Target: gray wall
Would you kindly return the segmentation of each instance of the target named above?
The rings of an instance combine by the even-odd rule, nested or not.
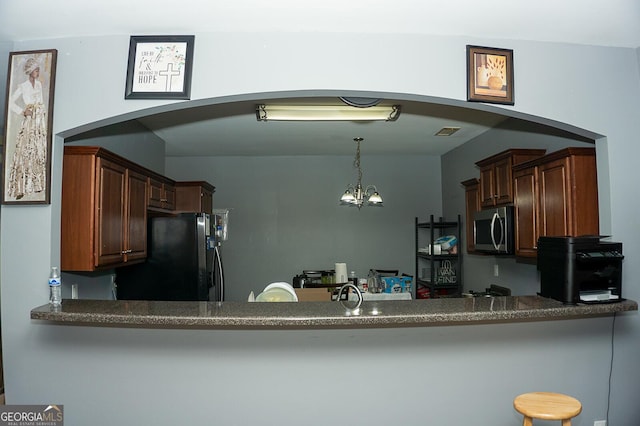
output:
[[[295,331],[198,331],[71,327],[30,321],[29,310],[47,301],[46,279],[50,266],[59,263],[59,225],[62,137],[54,138],[52,204],[48,206],[2,206],[1,243],[2,331],[7,399],[9,404],[62,402],[69,425],[162,424],[185,423],[319,425],[341,422],[357,424],[450,424],[511,425],[520,422],[511,405],[515,394],[533,390],[551,390],[573,394],[585,404],[576,426],[590,425],[607,415],[609,365],[611,358],[612,318],[516,324],[402,329]],[[640,288],[635,277],[640,276],[640,244],[636,174],[640,148],[636,141],[639,133],[640,85],[637,50],[504,40],[406,35],[284,33],[199,33],[191,99],[204,99],[242,93],[343,88],[465,99],[465,44],[508,47],[515,50],[516,105],[500,109],[567,123],[607,136],[597,144],[608,167],[606,217],[614,238],[625,243],[624,290],[626,298],[640,300]],[[12,43],[15,50],[59,48],[54,134],[107,118],[173,102],[169,101],[124,101],[123,93],[129,36],[80,37]],[[640,325],[637,313],[616,318],[614,366],[612,376],[610,425],[625,426],[639,415],[634,395],[640,394],[640,371],[637,367]],[[78,90],[78,84],[88,80],[100,83],[100,90]],[[348,403],[332,405],[330,397],[346,391]],[[368,63],[375,57],[376,67],[344,67],[350,63]],[[608,85],[593,84],[598,76],[607,76]],[[255,64],[260,64],[260,78],[256,78]]]
[[[65,145],[99,146],[109,150],[140,165],[160,174],[165,174],[165,142],[138,122],[133,120],[102,127],[98,130],[86,132],[76,136],[65,139]]]
[[[364,207],[360,210],[339,205],[339,199],[349,183],[354,183],[356,178],[352,157],[235,157],[207,158],[167,157],[166,174],[177,180],[207,180],[215,186],[214,208],[230,208],[229,239],[222,247],[225,267],[226,300],[246,300],[250,290],[257,295],[268,283],[276,281],[292,282],[292,277],[304,270],[333,269],[335,262],[343,262],[359,276],[365,277],[370,268],[397,269],[412,275],[414,271],[414,217],[424,218],[427,214],[441,215],[440,157],[384,157],[362,155],[363,184],[375,184],[383,197],[385,208]]]

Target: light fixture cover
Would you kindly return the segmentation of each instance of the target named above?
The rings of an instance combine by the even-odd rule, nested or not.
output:
[[[396,121],[400,114],[400,105],[384,106],[374,106],[362,108],[345,105],[297,105],[261,104],[256,106],[256,116],[258,121],[371,121]]]
[[[369,205],[382,205],[383,201],[382,198],[378,192],[376,191],[369,197],[368,201]]]
[[[356,200],[353,194],[350,189],[347,189],[341,198],[341,203],[344,204],[352,204],[356,202]]]

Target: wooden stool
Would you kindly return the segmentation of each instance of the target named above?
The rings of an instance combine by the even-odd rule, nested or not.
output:
[[[577,399],[563,394],[547,392],[533,392],[523,394],[516,397],[513,402],[514,408],[520,413],[524,415],[523,426],[532,426],[532,418],[547,420],[562,420],[562,426],[571,426],[571,419],[579,414],[582,409],[581,403]]]

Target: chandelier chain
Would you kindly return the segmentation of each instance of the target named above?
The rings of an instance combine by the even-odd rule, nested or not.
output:
[[[356,140],[357,145],[356,154],[354,161],[354,167],[357,168],[358,172],[358,184],[361,185],[362,177],[362,172],[360,160],[360,140]]]

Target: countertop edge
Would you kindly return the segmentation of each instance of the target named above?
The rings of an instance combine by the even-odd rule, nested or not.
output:
[[[98,301],[64,300],[62,309],[56,310],[45,304],[30,311],[30,319],[62,325],[104,327],[170,329],[246,329],[337,329],[418,327],[549,321],[601,317],[621,312],[638,311],[638,304],[630,299],[614,303],[571,306],[537,296],[494,297],[487,300],[462,299],[437,302],[445,298],[420,301],[376,302],[363,303],[360,311],[354,312],[344,308],[337,302],[268,303],[200,302]]]

